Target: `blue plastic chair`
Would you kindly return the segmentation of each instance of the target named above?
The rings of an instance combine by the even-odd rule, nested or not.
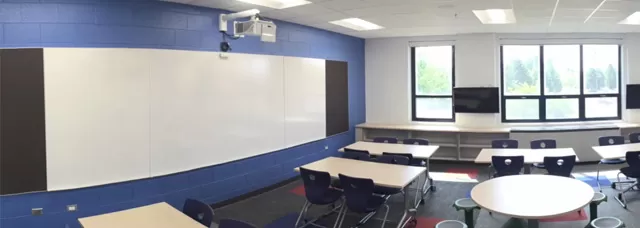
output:
[[[620,145],[625,143],[625,138],[622,136],[603,136],[598,139],[599,146],[616,145]],[[599,191],[602,192],[601,186],[600,185],[599,178],[600,164],[611,165],[621,164],[625,163],[624,159],[601,159],[597,167],[597,175],[596,180],[598,187]]]
[[[344,148],[343,158],[345,158],[357,160],[368,161],[371,159],[368,151],[362,150],[358,150],[354,149]]]
[[[341,227],[343,221],[346,216],[347,210],[355,213],[366,214],[363,219],[360,220],[358,224],[363,224],[374,215],[377,210],[383,207],[387,209],[382,223],[383,228],[386,222],[389,210],[389,207],[386,203],[387,198],[382,196],[373,195],[375,187],[374,183],[371,179],[357,178],[339,174],[340,181],[343,185],[346,207],[342,207],[334,226]]]
[[[406,157],[407,158],[409,163],[406,165],[419,166],[423,166],[422,161],[423,160],[415,159],[414,159],[412,154],[406,153],[397,153],[383,152],[383,155],[389,155]]]
[[[629,137],[630,143],[640,143],[640,132],[637,132],[629,134]]]
[[[499,177],[513,175],[519,175],[524,166],[524,156],[492,156],[492,164],[496,172],[493,176],[495,177]]]
[[[518,143],[519,144],[517,140],[509,139],[501,139],[499,140],[492,140],[491,144],[492,148],[497,148],[495,149],[504,148],[517,148],[519,147]]]
[[[339,200],[342,196],[342,191],[330,187],[332,182],[331,175],[327,172],[322,172],[301,168],[300,169],[300,174],[304,184],[306,200],[295,224],[297,228],[301,219],[305,218],[308,209],[313,205],[327,205],[332,204]],[[305,224],[306,225],[312,223],[317,220],[317,218]],[[334,211],[330,211],[328,214]]]
[[[383,155],[377,158],[376,162],[389,164],[408,165],[409,165],[409,160],[406,156],[398,155],[383,154]],[[382,186],[375,186],[374,188],[374,192],[375,194],[384,195],[388,195],[386,196],[402,193],[402,189],[386,187]]]
[[[193,199],[186,199],[185,203],[184,203],[182,212],[186,215],[195,220],[206,227],[210,227],[213,221],[214,212],[212,208],[207,204],[197,200]]]
[[[380,143],[398,143],[398,139],[393,137],[375,137],[374,139],[373,137],[373,142]]]
[[[425,139],[421,139],[413,138],[411,139],[407,139],[403,140],[403,144],[423,145],[429,145],[429,141]]]
[[[544,157],[544,163],[543,163],[547,170],[548,174],[558,176],[571,177],[572,170],[574,167],[576,162],[576,158],[575,154],[570,156],[552,157]]]
[[[629,165],[628,167],[624,167],[620,169],[620,173],[618,173],[618,183],[627,183],[632,185],[624,189],[620,192],[616,198],[621,205],[625,208],[627,208],[626,204],[626,200],[623,194],[633,189],[634,187],[640,190],[640,151],[634,151],[632,152],[626,152],[626,161]],[[624,174],[628,178],[633,178],[637,180],[633,181],[620,181],[620,174]],[[615,185],[612,186],[615,188]]]
[[[241,221],[230,219],[221,219],[218,228],[256,228],[256,227],[252,225]],[[209,227],[211,226],[206,226]]]
[[[534,140],[530,142],[530,148],[533,149],[546,149],[557,148],[557,144],[556,140],[550,139],[542,139],[538,140]],[[534,163],[533,166],[543,169],[545,168],[544,164],[538,163]]]

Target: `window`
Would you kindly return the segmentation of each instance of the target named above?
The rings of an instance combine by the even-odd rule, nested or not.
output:
[[[620,99],[620,45],[505,45],[501,47],[502,81],[502,119],[506,122],[582,121],[595,120],[620,119],[621,114]]]
[[[412,75],[411,79],[412,85],[412,119],[418,121],[454,121],[452,98],[452,90],[454,82],[454,46],[429,46],[427,47],[414,47],[411,49]]]

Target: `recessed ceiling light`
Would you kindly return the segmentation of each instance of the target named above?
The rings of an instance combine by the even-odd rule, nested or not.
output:
[[[374,30],[383,28],[383,27],[373,23],[357,18],[348,18],[346,19],[331,21],[330,23],[348,28],[359,31],[370,30]]]
[[[237,0],[237,1],[258,5],[277,9],[281,9],[304,5],[306,4],[310,4],[311,2],[304,0]]]
[[[484,24],[505,24],[516,23],[516,20],[513,9],[487,9],[485,10],[473,10],[473,12],[480,21]]]
[[[632,14],[625,19],[619,22],[619,24],[637,25],[640,25],[640,11],[637,11]]]

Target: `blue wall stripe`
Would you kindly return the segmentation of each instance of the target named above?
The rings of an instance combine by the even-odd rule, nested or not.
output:
[[[344,35],[291,23],[277,21],[277,43],[264,43],[254,36],[232,42],[233,52],[319,58],[349,62],[349,93],[351,131],[321,140],[247,159],[160,177],[72,190],[23,194],[0,197],[0,228],[27,227],[80,227],[77,218],[110,212],[167,200],[175,208],[181,208],[185,198],[192,197],[211,203],[220,202],[278,182],[296,176],[292,168],[332,155],[337,155],[337,149],[355,141],[354,125],[365,121],[364,78],[364,40]],[[221,36],[217,30],[217,15],[226,11],[150,0],[13,0],[2,0],[0,4],[0,45],[5,48],[24,47],[84,47],[151,48],[208,51],[218,51]],[[44,216],[30,216],[31,208],[44,208]],[[77,204],[79,211],[66,213],[66,205]],[[324,150],[326,144],[330,149]]]

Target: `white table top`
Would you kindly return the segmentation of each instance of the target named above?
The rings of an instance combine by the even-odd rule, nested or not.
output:
[[[485,163],[490,164],[492,156],[519,156],[521,155],[525,157],[525,164],[542,163],[544,162],[544,157],[550,157],[565,156],[576,155],[575,151],[571,148],[542,149],[516,148],[518,149],[496,149],[486,148],[481,150],[481,151],[475,159],[475,163]],[[580,161],[578,157],[576,157],[576,161]]]
[[[615,145],[600,146],[596,146],[592,147],[596,153],[604,159],[610,159],[625,158],[626,156],[626,152],[633,151],[640,151],[640,143],[631,143],[627,144]]]
[[[333,178],[339,178],[338,174],[341,174],[353,177],[372,179],[376,185],[395,188],[403,188],[426,171],[426,167],[420,167],[380,163],[333,157],[329,157],[318,161],[301,166],[303,168],[316,171],[328,172]],[[295,170],[300,171],[297,167]]]
[[[490,211],[517,218],[528,219],[540,219],[553,217],[573,212],[574,213],[589,204],[594,194],[593,188],[584,182],[572,178],[547,175],[518,175],[495,178],[481,183],[477,185],[472,189],[471,194],[473,201],[481,207]]]
[[[428,159],[435,153],[439,146],[435,145],[412,145],[392,143],[380,143],[360,141],[344,147],[346,148],[360,150],[364,150],[368,151],[372,155],[381,155],[385,152],[396,153],[403,153],[412,154],[413,158],[424,159]],[[344,152],[343,147],[339,151]]]
[[[78,219],[83,228],[168,228],[174,228],[178,227],[183,228],[206,228],[203,225],[185,215],[168,204],[164,202],[154,204],[126,210],[110,213],[88,217]]]

